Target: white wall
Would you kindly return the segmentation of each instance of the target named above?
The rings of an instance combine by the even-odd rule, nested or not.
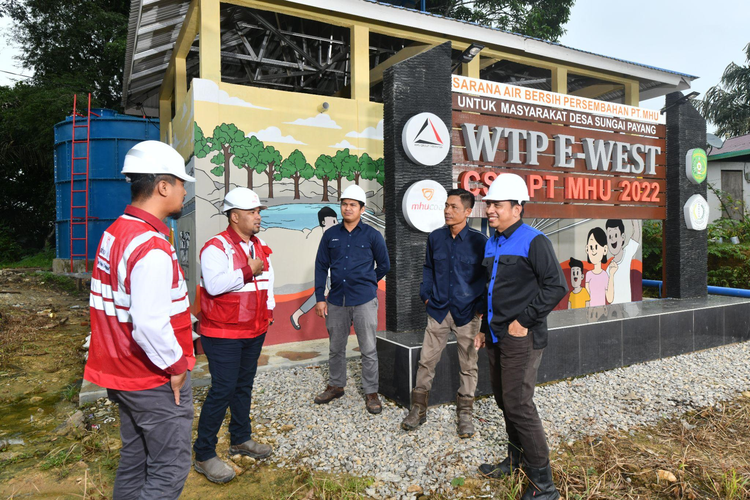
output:
[[[750,176],[750,162],[730,161],[709,161],[708,165],[707,182],[712,185],[717,189],[721,189],[721,170],[736,170],[744,172],[743,195],[746,207],[750,208],[750,182],[747,181]],[[717,196],[716,196],[709,187],[707,199],[710,207],[710,222],[713,222],[721,217],[722,213],[720,204]]]

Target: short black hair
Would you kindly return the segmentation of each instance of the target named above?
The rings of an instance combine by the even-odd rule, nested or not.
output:
[[[569,261],[569,268],[571,269],[575,267],[577,267],[581,269],[582,272],[583,270],[583,265],[582,261],[579,260],[572,257],[571,257]]]
[[[522,208],[520,215],[520,217],[523,217],[525,209],[525,203],[527,202],[523,201],[519,202],[515,200],[507,200],[510,202],[511,210],[515,205],[520,205]]]
[[[457,188],[455,189],[451,189],[447,194],[448,197],[453,196],[459,196],[464,207],[469,209],[473,209],[475,202],[475,198],[473,194],[466,190],[461,188]]]
[[[350,199],[353,201],[357,201],[360,207],[360,209],[364,207],[365,205],[365,203],[361,201],[352,199],[353,198],[344,198],[340,199],[339,203],[343,202],[344,199]]]
[[[175,185],[177,178],[170,174],[143,174],[131,173],[126,175],[127,179],[130,184],[131,197],[131,201],[140,201],[149,199],[152,196],[157,184],[163,180],[172,185]]]
[[[331,217],[337,218],[336,212],[331,208],[326,206],[322,208],[318,211],[318,215],[319,225],[322,227],[326,218]]]
[[[618,228],[623,235],[625,232],[624,222],[620,219],[608,219],[605,224],[605,229],[614,228]]]

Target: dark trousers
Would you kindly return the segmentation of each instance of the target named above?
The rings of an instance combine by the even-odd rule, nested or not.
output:
[[[190,469],[190,449],[193,415],[193,406],[190,372],[180,393],[180,406],[176,406],[170,382],[152,389],[137,391],[108,390],[108,398],[119,404],[120,430],[122,445],[119,464],[114,485],[113,500],[147,499],[155,498],[166,499],[177,499],[182,491]]]
[[[232,413],[229,427],[231,445],[239,445],[251,439],[251,424],[249,415],[254,378],[257,371],[257,364],[265,337],[264,335],[249,339],[230,339],[201,336],[201,343],[208,360],[212,384],[201,411],[198,426],[198,434],[194,447],[196,460],[202,462],[216,456],[217,435],[224,419],[228,407]]]
[[[509,447],[513,446],[523,451],[525,463],[532,468],[541,468],[547,465],[549,458],[549,451],[542,423],[533,400],[538,368],[540,364],[543,350],[533,350],[533,335],[531,331],[524,337],[514,337],[507,334],[496,344],[487,344],[491,380],[494,396],[498,406],[503,413],[509,440]]]

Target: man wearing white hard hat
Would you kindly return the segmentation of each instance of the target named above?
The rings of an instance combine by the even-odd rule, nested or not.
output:
[[[377,230],[361,221],[361,216],[365,212],[366,196],[364,190],[357,185],[350,185],[341,195],[340,206],[343,222],[332,227],[324,233],[318,248],[315,266],[316,315],[325,318],[330,340],[329,355],[329,380],[326,389],[314,398],[315,404],[325,404],[343,396],[346,383],[346,346],[352,324],[356,333],[362,360],[362,386],[365,397],[365,406],[368,412],[375,414],[382,412],[382,405],[378,395],[378,362],[376,346],[377,315],[378,311],[377,284],[390,269],[390,261],[383,237]],[[325,290],[329,269],[330,273],[330,290],[326,299]]]
[[[91,280],[90,310],[92,335],[84,379],[106,388],[110,399],[119,404],[120,430],[122,445],[113,498],[156,498],[175,499],[179,497],[190,469],[190,447],[193,413],[190,373],[195,363],[192,341],[192,327],[187,286],[174,249],[168,239],[169,229],[162,219],[179,217],[186,194],[184,183],[196,180],[187,174],[182,156],[166,144],[156,141],[145,141],[134,146],[126,155],[122,172],[130,183],[131,201],[124,213],[104,233],[99,244]]]
[[[500,478],[510,474],[521,465],[529,479],[529,485],[523,495],[522,500],[554,500],[560,497],[554,485],[549,460],[549,451],[544,430],[533,400],[534,389],[543,350],[547,344],[547,316],[567,293],[567,283],[549,239],[541,232],[523,223],[522,217],[525,204],[529,199],[527,186],[523,178],[515,174],[507,173],[498,176],[492,183],[484,199],[489,226],[496,230],[487,243],[483,262],[488,272],[486,324],[475,340],[476,349],[486,345],[489,359],[491,382],[495,399],[503,414],[508,435],[508,457],[498,464],[482,464],[479,469],[485,477]]]
[[[226,483],[235,477],[234,469],[216,455],[217,437],[228,407],[231,411],[229,455],[239,454],[259,459],[269,456],[272,448],[251,439],[250,409],[253,385],[258,361],[268,328],[273,322],[274,297],[273,290],[274,274],[270,258],[272,251],[257,235],[261,228],[261,210],[265,209],[256,193],[248,188],[238,187],[226,194],[223,209],[228,219],[228,228],[207,241],[200,253],[201,271],[200,303],[201,307],[200,329],[202,345],[208,359],[212,384],[202,408],[198,426],[198,435],[194,445],[196,470],[213,482]]]

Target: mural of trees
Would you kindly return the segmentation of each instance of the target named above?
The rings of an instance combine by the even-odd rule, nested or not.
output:
[[[273,199],[273,183],[275,171],[275,167],[280,165],[282,161],[281,153],[272,146],[267,146],[259,153],[259,160],[261,168],[260,172],[265,171],[268,178],[268,197]]]
[[[342,190],[341,181],[343,177],[348,178],[354,171],[358,169],[357,156],[351,154],[348,148],[337,151],[333,158],[333,162],[336,169],[337,193],[338,198],[340,199]]]
[[[245,132],[233,124],[223,123],[215,128],[212,137],[206,137],[196,122],[194,128],[194,153],[197,158],[207,158],[212,153],[217,152],[210,159],[211,164],[217,165],[209,171],[217,177],[223,177],[225,195],[229,190],[231,165],[247,171],[247,187],[253,189],[253,173],[265,173],[268,179],[268,198],[274,198],[273,182],[290,178],[294,183],[294,200],[301,199],[300,182],[315,177],[323,182],[323,195],[321,201],[328,202],[328,183],[333,180],[337,180],[337,194],[340,199],[342,188],[342,177],[359,185],[360,179],[375,180],[383,186],[384,180],[384,158],[374,159],[364,152],[361,157],[351,153],[349,149],[338,150],[333,157],[322,153],[312,166],[300,150],[296,149],[285,159],[274,146],[266,145],[255,136],[246,137]]]
[[[242,144],[237,145],[235,149],[235,156],[233,160],[234,165],[247,171],[247,187],[253,190],[253,172],[260,172],[262,168],[259,158],[260,153],[264,148],[264,144],[254,136],[246,137]]]
[[[297,149],[292,152],[286,159],[282,161],[280,168],[274,176],[275,180],[280,180],[283,178],[291,178],[294,182],[294,200],[300,199],[300,195],[299,184],[301,179],[309,179],[313,176],[315,172],[313,168],[307,161],[303,153]]]
[[[328,193],[328,182],[336,177],[337,173],[337,170],[334,164],[332,157],[328,155],[323,154],[318,157],[315,163],[315,176],[319,179],[323,181],[323,194],[321,202],[329,202]]]
[[[236,148],[244,143],[246,135],[233,124],[229,124],[223,123],[214,129],[212,140],[213,144],[213,150],[221,152],[210,159],[211,163],[218,166],[210,171],[217,176],[224,175],[224,182],[225,194],[229,191],[230,179],[230,170],[231,160],[235,153]]]

